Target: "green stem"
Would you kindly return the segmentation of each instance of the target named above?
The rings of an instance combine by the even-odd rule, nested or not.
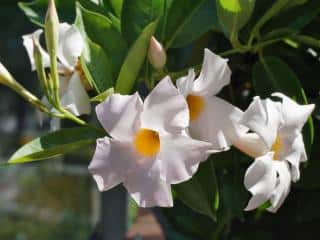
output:
[[[316,39],[312,37],[304,35],[295,35],[297,36],[292,36],[289,38],[300,43],[306,44],[311,46],[313,47],[320,48],[320,40],[318,39]]]

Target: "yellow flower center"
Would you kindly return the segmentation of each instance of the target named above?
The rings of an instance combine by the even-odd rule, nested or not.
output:
[[[160,140],[158,132],[149,129],[145,129],[141,128],[137,133],[134,139],[134,145],[137,152],[143,156],[148,157],[154,156],[155,155],[159,152],[160,148]]]
[[[190,119],[192,121],[196,120],[200,115],[202,112],[204,108],[205,104],[203,97],[194,95],[188,95],[186,99],[188,104],[189,109]]]
[[[273,159],[275,160],[279,160],[280,158],[280,153],[284,146],[283,142],[280,136],[278,134],[276,138],[276,139],[271,148],[271,152],[272,151],[274,152],[274,156]]]

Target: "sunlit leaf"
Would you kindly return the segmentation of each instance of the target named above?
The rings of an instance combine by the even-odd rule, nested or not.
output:
[[[80,148],[87,147],[92,144],[95,143],[96,139],[105,135],[104,131],[100,131],[93,128],[85,127],[80,127],[76,128],[72,128],[59,130],[55,132],[45,135],[41,137],[37,138],[23,146],[12,155],[8,162],[10,164],[24,163],[29,162],[47,159],[59,156],[71,152]]]

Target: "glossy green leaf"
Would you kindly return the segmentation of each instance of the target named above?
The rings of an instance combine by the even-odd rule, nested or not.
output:
[[[134,42],[142,32],[147,25],[159,18],[163,14],[164,0],[134,0],[136,1],[128,0],[124,0],[123,4],[121,22],[121,26],[122,32],[129,45],[133,44]]]
[[[86,46],[82,55],[80,59],[81,65],[86,77],[88,80],[98,93],[100,93],[108,89],[114,85],[111,69],[111,65],[110,61],[100,46],[94,43],[90,39],[86,39]]]
[[[77,18],[81,19],[82,28],[83,28],[88,38],[93,42],[101,46],[104,51],[109,59],[112,59],[111,65],[113,78],[115,79],[118,74],[127,50],[127,45],[114,23],[107,17],[92,11],[89,11],[79,4],[77,4]]]
[[[255,0],[216,0],[217,9],[217,13],[219,20],[221,24],[224,28],[226,33],[230,36],[233,35],[237,35],[238,31],[247,23],[251,16],[252,15],[255,3]]]
[[[101,102],[105,101],[108,97],[114,93],[114,89],[112,88],[110,88],[89,100],[92,102]]]
[[[19,2],[18,5],[28,18],[32,22],[39,26],[43,26],[44,21],[47,10],[48,0],[35,0],[31,2]],[[74,21],[75,15],[75,4],[76,0],[57,0],[55,1],[57,8],[60,22],[68,22],[70,23]],[[107,14],[107,11],[90,1],[86,0],[77,0],[84,6],[89,9],[98,12],[102,14]]]
[[[112,9],[112,12],[118,17],[122,16],[121,15],[122,8],[123,4],[123,0],[103,0],[103,4],[105,8],[106,6],[108,9]]]
[[[185,25],[176,37],[172,45],[173,48],[182,47],[202,36],[202,35],[210,30],[215,29],[219,29],[220,27],[218,21],[215,2],[211,0],[207,0],[202,3],[200,7],[191,18],[187,21]]]
[[[59,130],[55,132],[50,133],[44,136],[37,138],[23,146],[12,155],[8,162],[10,164],[14,164],[23,163],[41,160],[47,159],[59,156],[73,151],[80,148],[86,147],[91,144],[95,143],[96,139],[105,135],[107,135],[102,131],[100,131],[93,128],[87,127],[79,127],[73,128]]]
[[[188,181],[177,185],[173,185],[174,192],[176,193],[179,199],[183,202],[189,207],[195,211],[208,216],[212,219],[216,221],[216,212],[219,206],[219,195],[216,176],[214,167],[213,163],[213,159],[208,159],[207,161],[201,164],[199,169],[197,173]]]
[[[292,69],[284,62],[280,59],[276,57],[266,57],[261,61],[255,64],[253,68],[253,82],[254,88],[258,94],[263,98],[270,97],[271,94],[275,92],[281,92],[292,98],[301,104],[307,104],[307,100],[304,91],[298,78]],[[313,142],[314,134],[313,123],[311,118],[310,118],[304,129],[304,137],[305,143],[307,148],[310,148]]]
[[[202,5],[206,0],[196,0],[198,1],[190,0],[175,0],[171,3],[170,8],[167,17],[165,28],[165,45],[166,49],[167,49],[172,46],[173,43],[177,37],[182,31],[186,26],[190,20],[198,11]]]
[[[121,68],[118,79],[117,79],[115,91],[122,94],[127,94],[131,92],[140,70],[142,66],[146,56],[149,45],[150,39],[155,32],[157,25],[157,21],[151,23],[143,30],[141,34],[131,47],[129,51]]]

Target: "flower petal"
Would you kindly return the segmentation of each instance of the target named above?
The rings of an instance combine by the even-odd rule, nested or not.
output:
[[[124,185],[132,197],[140,207],[152,207],[156,206],[163,207],[173,207],[173,201],[172,197],[170,184],[163,181],[159,177],[159,179],[152,178],[148,176],[146,172],[135,172],[128,175],[126,181],[125,179]]]
[[[66,68],[70,70],[73,70],[77,62],[79,57],[80,57],[84,47],[84,40],[79,31],[74,25],[70,25],[67,23],[63,23],[59,24],[59,39],[57,53],[58,58],[62,65]]]
[[[189,69],[188,74],[189,75],[180,78],[176,80],[176,83],[177,87],[182,95],[185,97],[192,91],[193,84],[195,77],[195,73],[194,69]]]
[[[139,119],[143,108],[143,104],[138,93],[132,95],[126,95],[114,94],[107,98],[107,100],[97,105],[96,110],[97,116],[100,122],[107,132],[115,139],[127,141],[131,141],[135,133],[140,127],[140,123]]]
[[[203,111],[197,119],[193,121],[191,121],[189,130],[192,137],[199,140],[208,142],[212,143],[214,150],[222,151],[228,149],[238,137],[239,135],[244,134],[248,129],[238,123],[243,113],[241,110],[220,98],[214,96],[204,98],[205,102],[205,106]]]
[[[76,73],[74,73],[71,77],[67,88],[61,97],[61,102],[62,106],[66,107],[72,113],[77,116],[84,114],[90,114],[91,110],[90,98],[89,97],[81,81],[80,76]]]
[[[269,152],[266,155],[256,158],[254,162],[247,170],[245,175],[244,184],[247,190],[251,192],[252,196],[245,210],[247,211],[252,210],[258,207],[267,201],[270,197],[276,185],[277,175],[276,171],[273,167],[273,153]]]
[[[205,49],[204,58],[202,67],[201,72],[198,78],[194,81],[193,88],[193,92],[198,95],[207,96],[212,96],[217,94],[222,88],[230,83],[231,75],[231,71],[227,63],[229,61],[226,59],[224,59],[210,51],[209,49]]]
[[[157,158],[157,161],[160,161],[161,167],[161,176],[162,180],[168,183],[173,184],[177,184],[186,181],[191,178],[196,171],[200,162],[205,161],[209,155],[209,151],[212,147],[210,143],[195,140],[186,135],[167,135],[163,136],[160,136],[161,148],[160,152]]]
[[[315,105],[314,104],[304,105],[297,104],[297,103],[288,97],[281,93],[275,93],[271,95],[282,99],[281,111],[284,122],[284,128],[288,131],[293,131],[296,129],[299,131],[301,131],[304,125],[313,111],[315,107]]]
[[[124,180],[127,173],[130,168],[137,157],[133,150],[130,143],[121,142],[113,139],[106,138],[97,139],[97,144],[94,156],[89,166],[89,171],[93,176],[97,184],[100,191],[105,191],[119,184]]]
[[[43,32],[43,30],[42,29],[38,29],[33,33],[25,35],[22,36],[23,40],[23,44],[27,52],[31,65],[31,67],[32,71],[36,70],[34,56],[34,39],[39,42],[40,37]],[[40,51],[42,56],[43,64],[45,68],[50,66],[50,61],[48,53],[42,48],[40,46]]]
[[[154,130],[160,132],[164,131],[165,132],[176,133],[180,132],[186,128],[189,124],[189,116],[188,107],[185,99],[179,92],[177,88],[173,84],[170,77],[166,77],[158,83],[158,85],[153,89],[144,102],[144,109],[141,116],[141,127]]]
[[[280,107],[279,103],[274,102],[269,99],[261,100],[260,97],[255,97],[253,101],[248,108],[244,113],[240,122],[244,125],[248,127],[259,135],[265,143],[270,150],[277,136],[280,125],[282,120],[281,118]]]
[[[237,139],[233,143],[233,145],[244,153],[251,157],[255,158],[264,155],[268,150],[268,149],[263,141],[260,136],[255,133],[246,133],[239,135]]]
[[[289,167],[287,163],[283,161],[273,161],[273,164],[278,176],[277,184],[271,195],[270,201],[271,201],[272,206],[267,209],[269,211],[275,213],[283,203],[290,191],[290,185],[291,179],[290,174]]]
[[[300,178],[300,172],[299,168],[300,166],[300,162],[304,162],[307,161],[307,156],[303,140],[303,137],[301,133],[298,133],[298,135],[289,135],[282,137],[283,142],[285,146],[285,152],[284,150],[281,156],[281,159],[287,160],[290,164],[292,181],[295,182],[299,180]]]

